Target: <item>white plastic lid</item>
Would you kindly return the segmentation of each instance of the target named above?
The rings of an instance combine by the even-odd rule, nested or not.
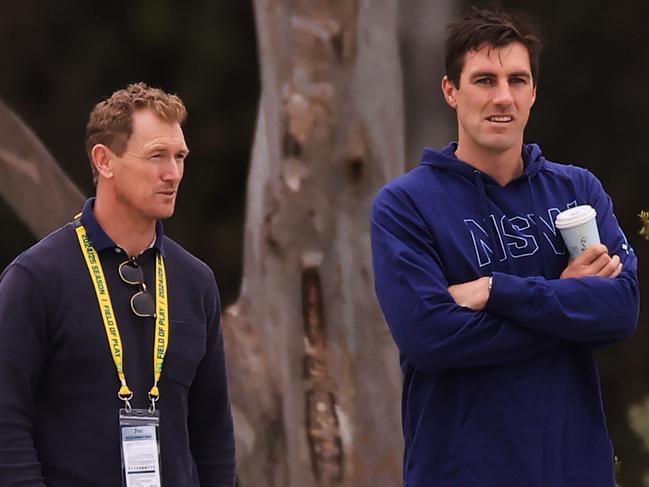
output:
[[[558,214],[555,221],[556,228],[561,229],[573,228],[587,222],[596,217],[596,210],[588,205],[581,205],[564,211]]]

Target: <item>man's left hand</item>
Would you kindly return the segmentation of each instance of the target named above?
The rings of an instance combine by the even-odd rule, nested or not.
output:
[[[482,311],[486,305],[490,293],[489,288],[489,277],[482,277],[476,280],[448,287],[448,291],[458,305],[469,308],[475,311]]]

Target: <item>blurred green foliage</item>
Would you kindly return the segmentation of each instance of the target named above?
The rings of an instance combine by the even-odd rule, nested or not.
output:
[[[638,436],[642,440],[644,451],[649,453],[649,396],[641,402],[631,405],[628,412],[629,422],[632,429]],[[642,485],[645,487],[649,487],[649,471],[643,474]]]
[[[639,234],[647,240],[649,240],[649,211],[642,210],[639,214],[639,216],[641,223],[641,227],[639,231]]]

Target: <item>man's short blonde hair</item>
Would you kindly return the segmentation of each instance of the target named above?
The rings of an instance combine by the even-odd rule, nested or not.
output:
[[[128,85],[128,86],[115,92],[107,99],[98,103],[90,114],[86,130],[86,151],[90,160],[95,185],[98,175],[92,159],[92,148],[98,144],[103,144],[119,156],[123,155],[133,130],[132,123],[134,113],[143,109],[150,109],[163,120],[169,122],[183,124],[187,117],[187,110],[182,100],[177,95],[167,93],[160,89],[150,87],[142,82]]]

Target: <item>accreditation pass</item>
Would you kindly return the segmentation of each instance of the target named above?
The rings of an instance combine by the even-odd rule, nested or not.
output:
[[[126,487],[161,487],[159,454],[156,427],[153,425],[140,425],[136,426],[121,426],[123,460],[124,464],[124,471],[126,482]]]

